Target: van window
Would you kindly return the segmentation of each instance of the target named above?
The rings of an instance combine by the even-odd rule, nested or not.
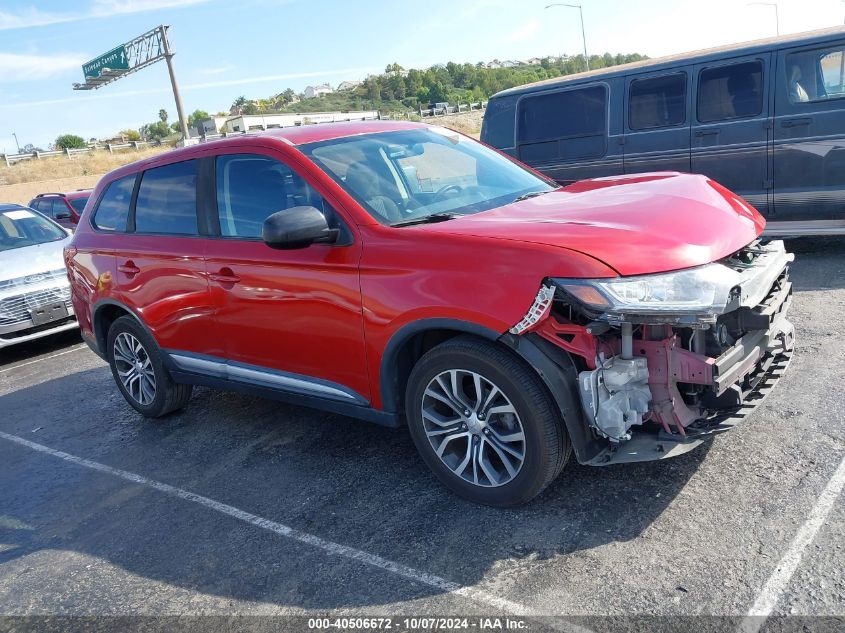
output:
[[[109,184],[98,205],[92,221],[96,228],[103,231],[112,231],[125,232],[132,193],[136,178],[135,173],[117,180]]]
[[[249,238],[260,238],[265,219],[273,213],[298,206],[313,206],[325,212],[329,209],[319,194],[298,175],[285,165],[276,160],[264,156],[247,154],[218,156],[216,163],[217,206],[222,236]],[[326,217],[331,226],[333,218]]]
[[[144,172],[138,192],[135,210],[135,231],[141,233],[150,233],[184,235],[194,235],[198,234],[196,189],[197,181],[197,160],[191,160],[151,169]]]
[[[699,77],[697,112],[699,122],[708,122],[757,116],[762,112],[763,106],[762,82],[763,76],[762,62],[758,61],[750,61],[702,70]]]
[[[845,96],[845,47],[840,46],[833,49],[829,48],[790,54],[786,56],[786,63],[785,68],[788,94],[791,103],[816,102]]]
[[[681,125],[686,121],[686,95],[687,77],[686,73],[678,73],[672,75],[635,80],[631,83],[629,91],[629,128],[633,130],[641,130]]]
[[[498,148],[509,148],[514,146],[515,107],[517,97],[504,97],[490,100],[484,114],[481,140],[489,145]]]
[[[585,88],[525,97],[520,101],[519,114],[519,131],[520,157],[530,161],[541,161],[551,159],[574,159],[596,157],[604,154],[607,122],[607,92],[604,86],[593,86]]]

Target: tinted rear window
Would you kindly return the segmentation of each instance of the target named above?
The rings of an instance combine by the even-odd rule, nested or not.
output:
[[[699,122],[707,122],[756,116],[762,112],[763,104],[762,85],[763,73],[761,61],[750,61],[702,70],[699,77],[698,101],[697,108]]]
[[[132,192],[136,177],[135,174],[121,178],[109,184],[99,203],[93,219],[94,227],[104,231],[117,231],[122,232],[126,230],[127,221]]]
[[[143,174],[137,197],[135,212],[135,231],[141,233],[151,233],[185,235],[194,235],[198,233],[196,188],[197,182],[197,161],[191,160],[172,164],[148,170]]]
[[[484,115],[481,140],[490,145],[497,148],[509,148],[514,146],[515,108],[517,96],[493,99],[489,101]]]
[[[72,206],[77,212],[77,213],[81,214],[88,200],[88,196],[83,198],[75,198],[69,201]]]
[[[672,75],[634,80],[631,84],[629,92],[629,127],[633,130],[640,130],[666,127],[683,124],[686,119],[686,93],[687,77],[684,72]]]

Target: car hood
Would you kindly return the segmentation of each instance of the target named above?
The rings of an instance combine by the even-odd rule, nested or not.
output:
[[[563,247],[592,256],[624,275],[636,275],[676,270],[704,264],[720,259],[742,248],[760,235],[766,222],[757,211],[736,195],[704,176],[669,172],[586,180],[559,190],[487,211],[445,222],[419,227],[428,231],[496,238]]]
[[[71,238],[69,235],[66,239],[36,245],[0,251],[0,282],[66,268],[63,258],[63,248],[70,242]]]

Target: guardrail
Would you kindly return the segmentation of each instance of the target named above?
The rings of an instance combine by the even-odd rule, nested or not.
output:
[[[484,110],[487,106],[487,101],[483,101],[479,102],[473,102],[465,104],[460,104],[437,108],[419,109],[419,115],[421,118],[430,117],[444,116],[477,110]]]
[[[100,145],[92,145],[85,148],[67,148],[63,150],[39,151],[35,151],[31,153],[5,154],[2,155],[7,167],[15,163],[27,160],[39,160],[45,158],[64,156],[71,158],[77,155],[88,153],[101,149],[106,150],[112,153],[116,150],[127,149],[131,148],[137,150],[150,143],[144,141],[131,141],[131,142],[116,144],[107,143]]]

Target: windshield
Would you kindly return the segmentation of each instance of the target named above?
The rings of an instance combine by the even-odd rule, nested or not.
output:
[[[405,224],[410,220],[476,213],[511,203],[525,194],[546,192],[557,188],[553,183],[516,164],[482,144],[442,128],[431,127],[365,135],[306,144],[299,148],[336,181],[378,221],[391,225]]]
[[[68,200],[77,213],[81,215],[88,200],[88,196],[84,197],[76,198]]]
[[[69,235],[60,227],[36,212],[23,208],[12,209],[0,210],[0,251],[4,251],[29,246],[61,240]]]

